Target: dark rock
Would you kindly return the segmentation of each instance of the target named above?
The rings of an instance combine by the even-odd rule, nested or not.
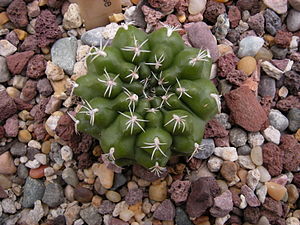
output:
[[[276,105],[276,108],[280,110],[281,111],[285,111],[283,112],[290,110],[292,108],[300,108],[300,98],[296,96],[291,95],[286,98],[278,101]]]
[[[232,195],[230,191],[228,190],[227,190],[220,195],[214,198],[214,204],[212,208],[210,210],[211,215],[215,217],[223,217],[230,213],[231,212],[233,208]]]
[[[230,147],[229,138],[229,136],[225,136],[227,137],[215,137],[214,140],[215,146],[220,147]]]
[[[126,184],[127,180],[127,178],[121,173],[116,173],[114,176],[113,188],[112,186],[111,190],[115,190],[121,187]]]
[[[276,84],[275,79],[272,78],[268,76],[261,76],[260,82],[259,84],[258,91],[259,95],[263,97],[268,96],[275,97],[276,91]]]
[[[25,52],[18,52],[14,54],[7,57],[7,64],[8,68],[11,73],[17,75],[15,74],[20,74],[27,64],[29,60],[34,54],[34,52],[32,51],[27,51]]]
[[[77,161],[79,161],[78,164],[78,168],[81,169],[85,169],[89,167],[94,163],[94,158],[93,160],[92,155],[86,152],[83,153],[77,157]]]
[[[52,43],[56,40],[61,37],[62,33],[58,26],[56,22],[56,17],[48,10],[43,10],[39,16],[37,18],[35,26],[36,36],[39,48],[40,47],[45,47]]]
[[[22,206],[25,208],[30,208],[34,206],[34,202],[37,200],[41,200],[43,197],[45,190],[45,186],[43,182],[43,181],[29,177],[26,180],[26,181],[23,192],[23,198],[21,202]]]
[[[27,10],[26,3],[22,0],[14,0],[8,7],[6,12],[10,20],[15,26],[20,28],[25,27],[27,26],[29,22],[28,19],[27,14]]]
[[[159,178],[155,173],[153,173],[147,169],[141,166],[136,164],[137,165],[133,165],[133,169],[132,170],[134,175],[143,179],[147,181],[152,182],[159,179],[166,177],[168,173],[166,172],[168,171],[163,172]]]
[[[13,115],[13,116],[7,119],[4,126],[3,126],[5,130],[5,133],[7,137],[16,137],[18,135],[19,125],[18,117],[17,115]]]
[[[63,5],[64,1],[60,0],[48,0],[47,3],[48,6],[56,9],[62,8],[60,7]]]
[[[126,195],[125,198],[126,203],[129,205],[133,205],[139,202],[142,202],[143,195],[143,191],[140,189],[136,188],[134,189],[130,189]]]
[[[294,177],[292,183],[293,183],[298,187],[296,188],[300,188],[300,173],[294,173]]]
[[[237,149],[238,153],[238,155],[249,155],[251,151],[251,150],[250,146],[246,144],[247,145],[242,146]]]
[[[95,225],[102,224],[102,218],[100,214],[98,213],[96,208],[92,206],[89,207],[84,209],[83,208],[80,212],[80,217],[89,225]]]
[[[23,143],[19,142],[16,142],[11,146],[10,151],[13,156],[20,156],[18,157],[26,155],[27,150],[27,146]]]
[[[295,108],[290,109],[287,116],[289,121],[289,130],[293,131],[291,132],[296,132],[300,127],[300,109],[295,107]]]
[[[228,161],[224,161],[221,167],[221,168],[220,172],[223,177],[228,181],[230,182],[235,180],[237,175],[238,167],[234,162]]]
[[[279,147],[284,152],[283,163],[283,168],[288,171],[296,171],[300,164],[300,150],[299,152],[300,147],[300,143],[298,143],[296,138],[292,135],[284,134],[286,135],[281,136],[281,140],[280,138],[281,143]]]
[[[186,201],[188,196],[189,191],[191,184],[191,182],[190,181],[186,181],[176,180],[177,181],[173,182],[169,191],[170,194],[171,192],[171,199],[176,203],[181,203]]]
[[[300,73],[300,62],[294,62],[293,67],[292,65],[292,70],[297,72]]]
[[[64,195],[63,188],[57,183],[50,183],[46,185],[46,187],[45,192],[42,199],[43,203],[47,204],[50,207],[56,207],[63,203],[64,201]]]
[[[173,220],[173,219],[175,216],[175,208],[172,202],[168,199],[166,199],[160,204],[154,212],[153,215],[153,217],[159,220]]]
[[[0,121],[3,121],[13,115],[17,112],[17,107],[13,99],[9,96],[5,90],[1,91],[0,92]]]
[[[260,202],[259,200],[252,189],[246,185],[243,185],[241,188],[241,193],[245,196],[246,202],[247,202],[249,206],[253,207],[257,207],[260,206]]]
[[[28,80],[25,84],[22,90],[21,94],[21,98],[25,101],[29,101],[31,100],[36,96],[37,92],[36,89],[37,91],[37,81],[32,80]]]
[[[247,222],[251,223],[252,224],[257,224],[258,221],[260,217],[260,209],[257,207],[248,207],[244,209],[244,221]]]
[[[232,195],[232,200],[235,207],[232,208],[235,209],[235,208],[240,206],[241,202],[240,194],[240,190],[236,188],[230,188],[229,190],[231,191]]]
[[[155,10],[151,8],[146,5],[143,5],[141,8],[142,11],[145,17],[145,19],[146,23],[154,27],[155,27],[157,23],[158,23],[160,19],[164,17],[164,15],[159,11]]]
[[[13,0],[0,0],[0,7],[7,7],[12,1]]]
[[[268,8],[267,8],[264,13],[265,21],[265,30],[271,34],[273,36],[275,36],[277,31],[281,29],[281,25],[282,26],[280,17],[272,10]]]
[[[234,44],[238,42],[236,41],[239,41],[240,39],[240,34],[237,30],[233,29],[229,29],[228,33],[227,34],[226,39],[227,39]]]
[[[263,204],[263,210],[261,211],[261,215],[266,216],[271,223],[272,225],[273,223],[273,222],[277,220],[282,216],[283,216],[283,209],[280,201],[277,201],[269,197],[266,197],[265,201]]]
[[[107,214],[111,214],[113,211],[115,207],[115,204],[112,202],[108,200],[103,200],[98,210],[100,214],[104,215]]]
[[[0,138],[3,138],[5,135],[5,130],[3,126],[0,126]]]
[[[33,51],[37,53],[40,51],[36,37],[34,35],[30,35],[28,36],[27,36],[21,45],[19,49],[21,50],[19,51]]]
[[[65,225],[66,223],[66,219],[64,215],[60,215],[51,220],[48,220],[46,223],[46,225]]]
[[[46,66],[46,61],[43,55],[34,55],[29,61],[27,66],[27,70],[26,75],[31,78],[35,79],[39,78],[45,74]]]
[[[214,24],[216,23],[217,19],[217,17],[221,14],[225,13],[226,11],[225,5],[222,3],[211,0],[209,0],[206,5],[206,9],[203,15],[205,19]]]
[[[288,32],[280,30],[276,33],[275,37],[274,42],[275,40],[275,44],[282,48],[288,48],[290,45],[290,43],[292,39],[293,34],[290,32]]]
[[[1,185],[0,188],[0,199],[4,199],[9,197],[8,196],[3,187]]]
[[[283,168],[283,153],[281,149],[276,145],[272,143],[267,143],[262,146],[263,151],[263,163],[265,167],[269,172],[271,176],[276,176],[280,175]]]
[[[47,115],[45,112],[45,109],[47,104],[49,100],[49,98],[41,98],[39,103],[32,108],[30,112],[30,115],[34,118],[35,122],[42,122],[43,120]]]
[[[228,17],[230,22],[231,28],[236,28],[239,24],[240,19],[241,21],[241,13],[238,7],[234,6],[230,6],[229,9],[228,13]]]
[[[218,76],[223,77],[227,77],[227,74],[235,70],[237,63],[239,60],[234,53],[229,53],[220,57],[217,63],[218,63]]]
[[[30,111],[33,107],[33,105],[27,102],[26,102],[20,98],[19,97],[15,97],[17,98],[14,98],[14,101],[16,105],[18,110],[20,111],[25,110]]]
[[[251,12],[251,15],[253,15],[259,12],[260,10],[260,2],[257,0],[238,0],[237,4],[235,5],[241,9],[241,11],[247,10]]]
[[[26,179],[28,177],[29,173],[28,169],[24,164],[20,164],[17,169],[17,173],[18,177],[22,179]]]
[[[285,48],[278,47],[275,45],[270,48],[270,49],[273,55],[273,58],[276,59],[285,59],[287,55],[288,51],[288,50],[289,49]]]
[[[207,123],[204,135],[204,138],[221,137],[227,137],[229,132],[225,129],[223,125],[215,119],[212,119]]]
[[[284,84],[289,90],[291,94],[296,95],[300,92],[300,74],[293,71],[289,71],[284,74],[285,78],[284,79]]]
[[[247,22],[250,28],[255,31],[255,32],[258,36],[262,36],[264,33],[264,29],[265,19],[263,13],[258,13],[254,15],[249,18]]]
[[[35,159],[34,156],[39,153],[40,153],[39,149],[34,148],[30,147],[27,148],[27,152],[26,156],[27,156],[29,160],[34,160]]]
[[[43,96],[47,97],[49,96],[53,93],[53,89],[48,79],[47,78],[43,78],[43,79],[38,80],[37,87],[38,92]]]
[[[162,0],[148,0],[148,4],[149,3],[151,7],[159,9],[161,12],[166,13],[173,11],[175,6],[176,5],[178,1]]]
[[[176,225],[193,225],[193,224],[188,217],[184,210],[179,207],[177,207],[176,210],[176,214],[175,219]]]

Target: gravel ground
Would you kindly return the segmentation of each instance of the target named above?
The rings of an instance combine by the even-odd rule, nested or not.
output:
[[[109,25],[86,31],[77,5],[63,0],[0,0],[0,224],[46,225],[100,225],[202,225],[217,224],[300,225],[300,202],[299,198],[300,176],[300,0],[142,0],[122,0],[123,12],[112,17]],[[222,112],[207,124],[202,145],[203,150],[189,160],[183,157],[173,157],[168,165],[168,171],[159,177],[137,165],[118,171],[109,164],[102,155],[98,141],[85,134],[77,135],[72,117],[83,102],[73,94],[73,81],[87,73],[85,58],[91,47],[112,40],[117,30],[123,22],[131,23],[149,32],[158,29],[164,24],[181,27],[180,33],[188,46],[209,49],[214,62],[211,77],[221,94]]]

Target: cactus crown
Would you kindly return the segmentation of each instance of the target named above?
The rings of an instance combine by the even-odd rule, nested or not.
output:
[[[100,48],[93,47],[87,57],[88,74],[77,79],[74,85],[74,93],[82,98],[84,103],[75,117],[71,116],[75,124],[76,130],[87,133],[98,139],[103,150],[110,161],[120,166],[137,163],[149,169],[158,176],[165,170],[165,166],[172,154],[189,155],[193,156],[201,149],[200,145],[206,122],[217,113],[219,105],[218,93],[215,87],[209,79],[212,62],[208,51],[185,46],[181,37],[177,32],[177,27],[164,27],[148,35],[144,32],[132,26],[127,26],[119,29],[110,47],[101,43]]]

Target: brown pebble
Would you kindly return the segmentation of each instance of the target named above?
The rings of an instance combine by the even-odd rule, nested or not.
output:
[[[44,175],[44,169],[48,167],[47,165],[43,165],[38,168],[34,169],[30,169],[29,174],[29,176],[36,179],[44,177],[45,173]]]
[[[91,201],[93,197],[93,192],[86,188],[78,186],[74,190],[74,198],[78,201],[82,203],[86,203],[91,202]]]
[[[0,155],[0,174],[14,174],[16,171],[17,170],[12,157],[9,151],[6,152]]]
[[[245,56],[247,57],[243,57],[237,64],[238,71],[239,70],[243,72],[247,75],[250,75],[255,71],[256,67],[256,62],[255,58],[250,56]]]
[[[275,200],[280,201],[285,195],[287,191],[287,189],[283,186],[279,184],[272,182],[266,182],[265,184],[267,187],[267,191],[270,196]]]
[[[9,20],[9,19],[6,12],[1,12],[0,15],[0,26],[8,22]]]

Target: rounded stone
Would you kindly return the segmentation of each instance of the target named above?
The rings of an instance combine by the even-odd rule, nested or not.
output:
[[[269,49],[262,47],[257,53],[255,56],[255,59],[258,60],[267,61],[272,59],[273,58],[273,54],[272,53]]]
[[[207,0],[190,0],[189,3],[188,10],[190,14],[195,15],[199,13],[203,13],[203,12],[205,9]]]
[[[230,130],[229,135],[230,142],[233,146],[238,147],[240,147],[246,144],[247,140],[247,133],[243,130],[239,128],[232,128],[234,129]]]
[[[0,155],[0,174],[14,174],[17,170],[12,157],[9,151],[7,151]]]
[[[18,134],[18,140],[23,143],[28,143],[32,138],[32,136],[28,130],[20,130]]]
[[[108,168],[107,167],[105,164],[93,164],[92,168],[94,175],[98,176],[101,184],[104,188],[108,189],[112,187],[113,186],[114,176],[114,172]]]
[[[249,36],[247,37],[246,37],[240,41],[239,46],[238,56],[241,58],[245,56],[255,56],[263,45],[264,43],[264,42],[263,38],[253,36]]]
[[[250,75],[255,71],[256,67],[256,59],[254,57],[250,56],[245,56],[247,57],[243,57],[237,64],[238,71],[239,70],[243,72],[247,75]]]
[[[74,190],[74,198],[78,201],[82,203],[86,203],[91,202],[91,201],[93,197],[93,192],[86,188],[78,186]]]
[[[300,109],[296,108],[292,108],[288,113],[287,117],[289,121],[289,128],[292,132],[296,132],[300,127]]]
[[[41,200],[44,194],[45,188],[45,187],[44,183],[40,180],[31,178],[32,177],[28,177],[24,186],[23,193],[23,197],[21,203],[24,208],[30,208],[34,206],[34,202],[37,200]]]
[[[251,147],[260,146],[263,144],[265,139],[264,140],[263,134],[262,136],[260,132],[252,132],[248,134],[248,142]]]
[[[267,187],[267,191],[270,196],[275,200],[278,201],[282,200],[287,192],[287,189],[282,185],[272,182],[266,182],[265,184]]]
[[[289,125],[289,121],[288,118],[283,115],[280,111],[275,109],[271,109],[268,118],[269,116],[269,121],[271,125],[275,128],[280,131],[284,131]]]
[[[300,0],[288,0],[289,3],[295,10],[300,11]]]
[[[252,148],[251,152],[251,156],[250,154],[252,162],[257,166],[261,166],[263,163],[263,161],[262,148],[258,146],[257,146],[253,148]]]
[[[121,196],[118,192],[112,191],[107,191],[105,195],[107,199],[115,203],[119,202],[120,200],[121,202]]]
[[[263,134],[266,140],[278,145],[280,143],[280,139],[281,135],[279,130],[276,129],[272,126],[267,127],[264,131],[263,129]]]
[[[62,187],[57,183],[50,183],[46,185],[46,187],[44,195],[42,199],[43,203],[44,203],[51,207],[56,207],[63,203],[64,199],[64,195]]]
[[[259,170],[260,174],[260,182],[266,182],[271,180],[271,177],[268,171],[265,167],[261,166],[258,166],[257,169]]]
[[[285,187],[287,188],[288,196],[288,202],[292,204],[295,204],[297,201],[299,197],[299,193],[296,186],[293,184],[289,184]]]
[[[290,217],[286,219],[286,225],[300,225],[300,222],[298,218],[294,217]]]
[[[76,187],[78,185],[79,181],[76,173],[73,169],[69,167],[70,168],[65,168],[63,171],[62,175],[62,179],[68,184],[74,187]]]
[[[149,188],[149,197],[151,200],[158,201],[162,201],[166,199],[167,197],[167,185],[166,181],[162,181],[162,182],[152,184]]]
[[[288,14],[287,21],[287,27],[289,31],[294,32],[299,30],[300,28],[300,11],[299,11],[292,9],[291,9]]]
[[[245,144],[247,145],[242,146],[237,148],[238,155],[249,155],[251,151],[251,147],[250,149],[249,145]]]
[[[237,172],[238,168],[237,166],[234,162],[226,161],[222,164],[222,166],[220,172],[221,174],[226,180],[230,182],[235,180],[236,176],[237,176]]]

